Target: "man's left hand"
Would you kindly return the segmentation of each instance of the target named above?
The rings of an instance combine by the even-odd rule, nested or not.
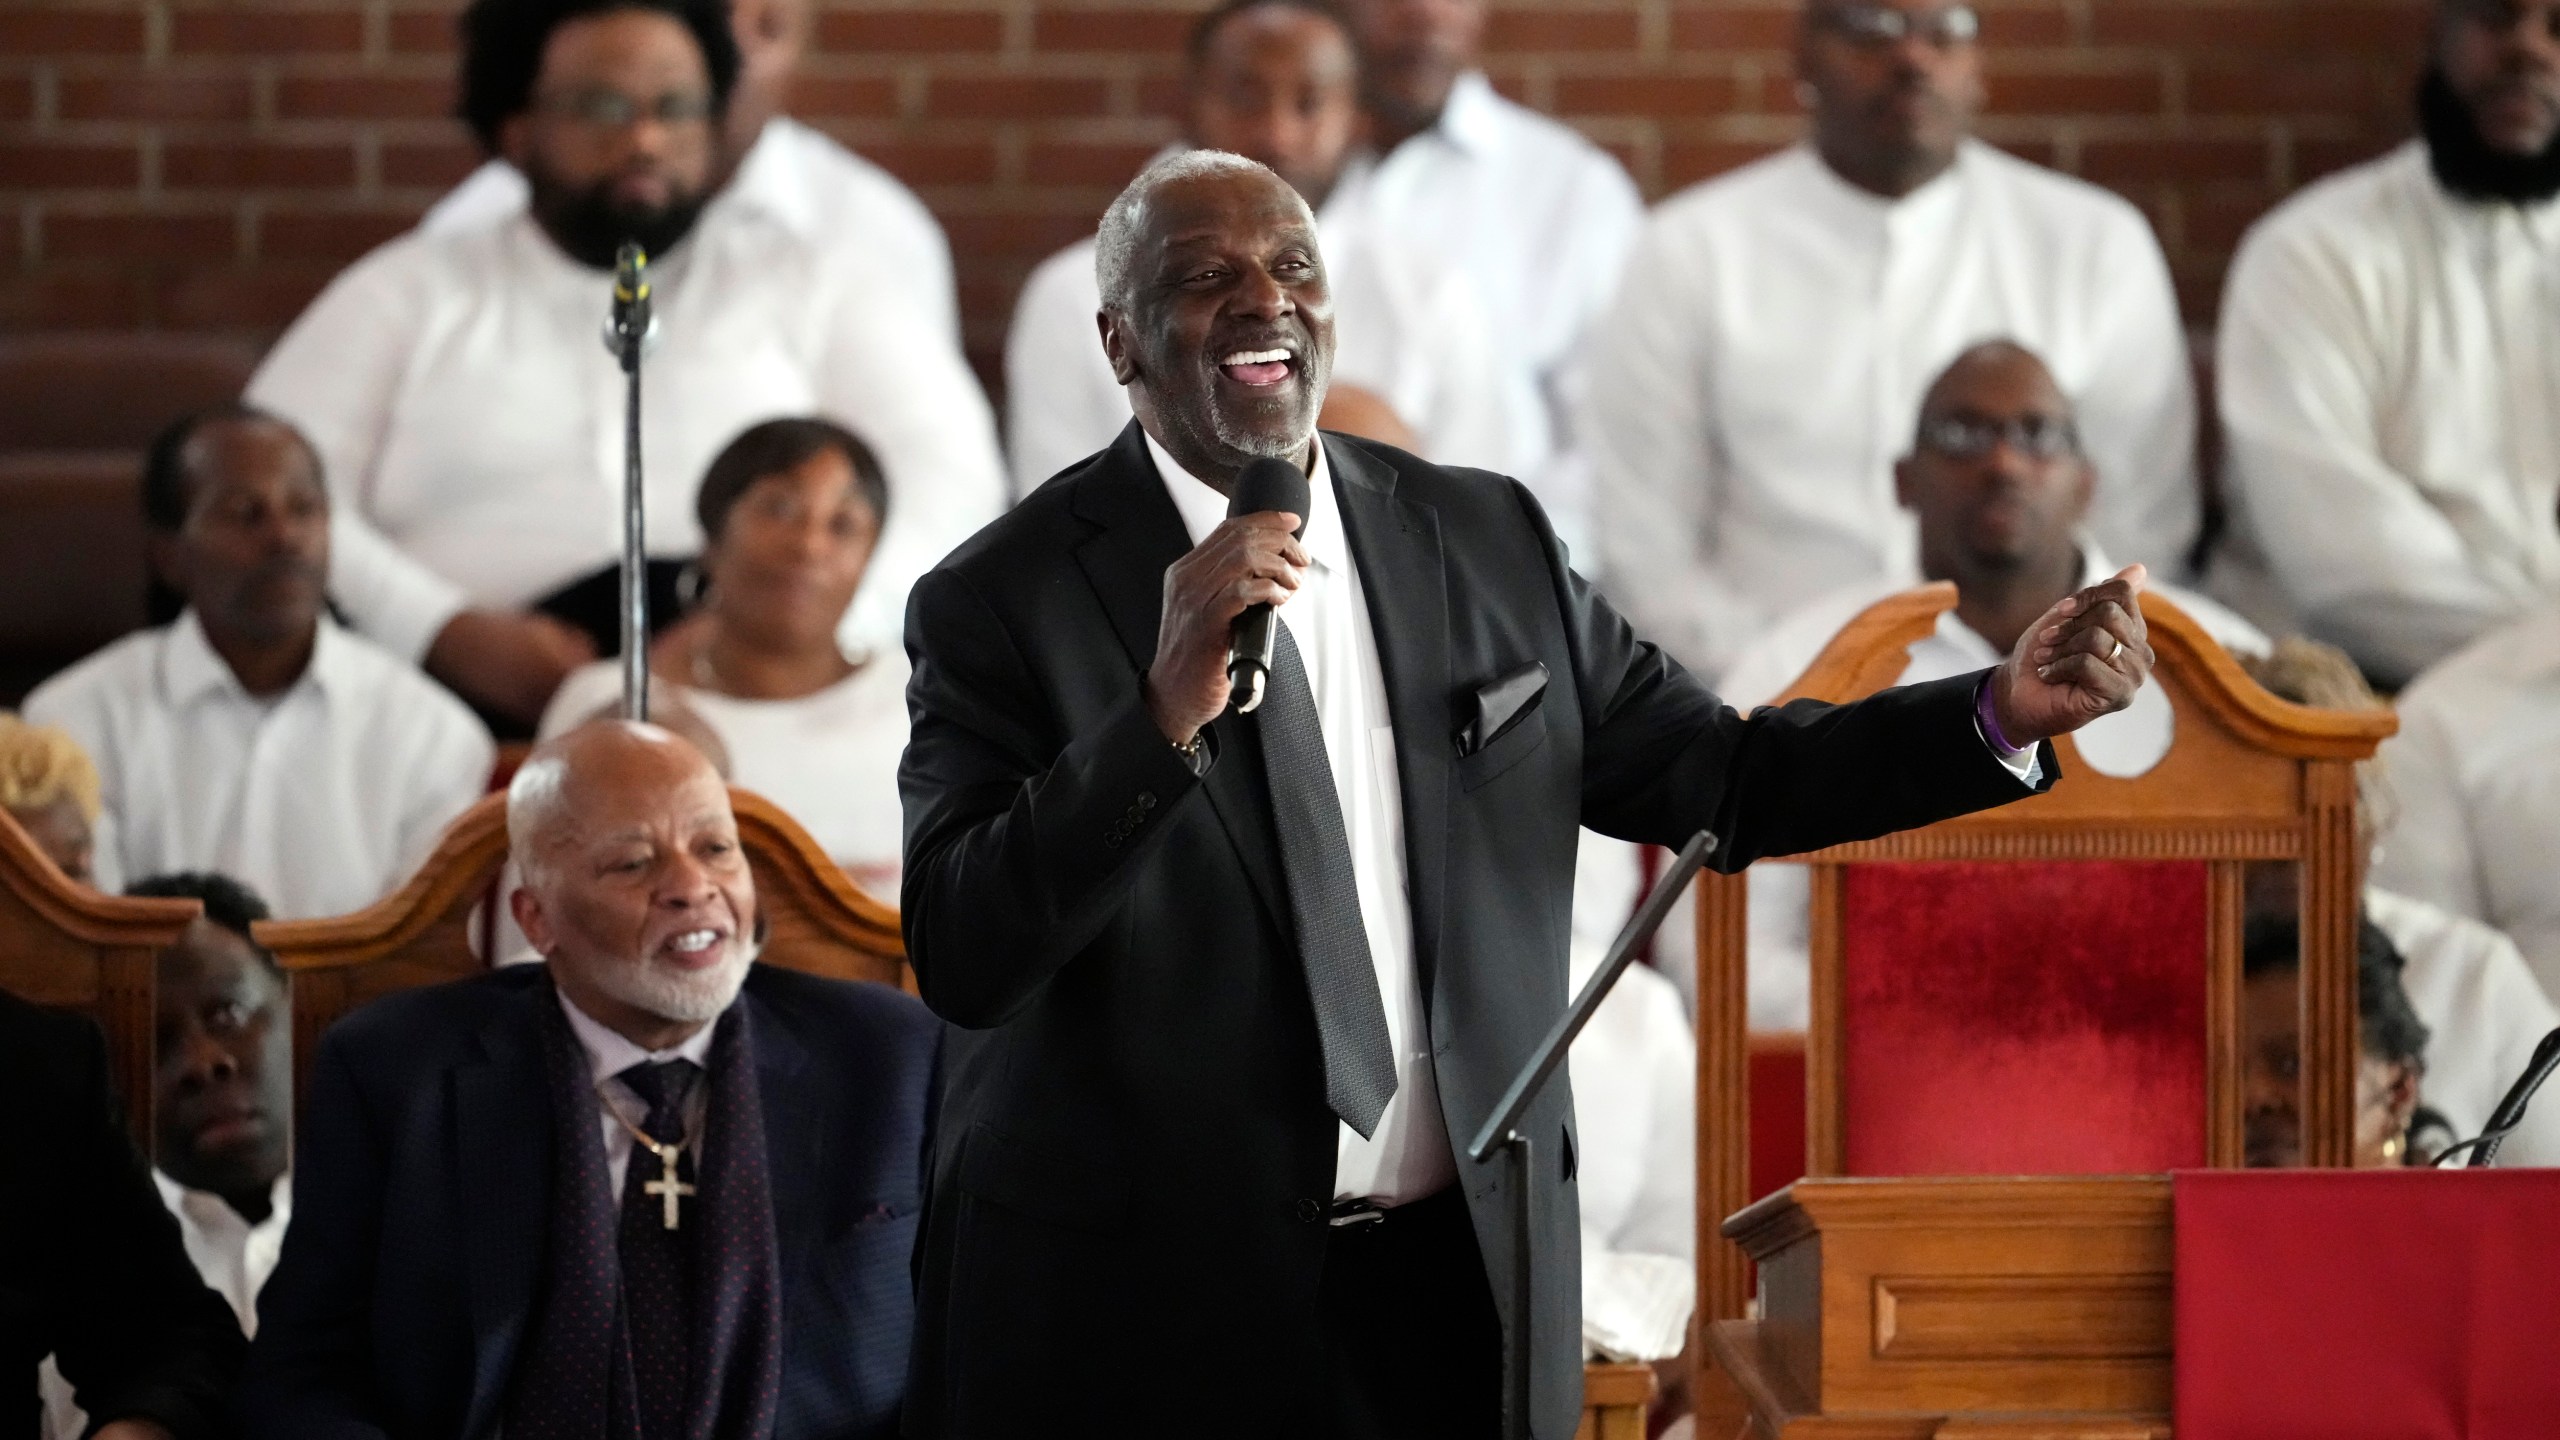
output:
[[[2064,598],[2024,632],[1991,681],[1994,710],[2004,738],[2021,747],[2078,729],[2101,716],[2125,709],[2149,676],[2155,663],[2137,596],[2148,578],[2144,567],[2136,563],[2109,580]]]

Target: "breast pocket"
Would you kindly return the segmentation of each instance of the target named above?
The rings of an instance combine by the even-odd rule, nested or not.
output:
[[[1461,757],[1456,768],[1462,789],[1471,792],[1506,773],[1546,743],[1548,732],[1541,701],[1540,706],[1492,744],[1474,754]]]

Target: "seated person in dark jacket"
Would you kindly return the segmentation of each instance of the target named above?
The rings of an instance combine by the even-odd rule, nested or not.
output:
[[[698,751],[656,726],[597,721],[539,748],[509,790],[515,918],[545,961],[386,997],[322,1036],[297,1146],[295,1219],[266,1292],[242,1409],[258,1440],[511,1436],[511,1440],[792,1440],[893,1435],[903,1394],[913,1317],[910,1271],[940,1028],[919,1003],[895,991],[757,966],[757,896],[723,783]]]
[[[0,1376],[0,1421],[0,1440],[23,1440],[37,1429],[36,1370],[51,1353],[102,1440],[184,1440],[221,1434],[223,1409],[245,1345],[227,1304],[203,1285],[129,1135],[108,1079],[106,1050],[94,1025],[0,994],[0,1089],[19,1110],[0,1185]]]

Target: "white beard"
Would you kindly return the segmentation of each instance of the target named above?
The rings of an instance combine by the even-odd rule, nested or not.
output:
[[[715,1020],[733,1003],[760,948],[752,939],[732,938],[722,963],[711,969],[697,972],[679,971],[652,954],[635,965],[603,966],[594,983],[614,1000],[667,1021],[700,1024]]]

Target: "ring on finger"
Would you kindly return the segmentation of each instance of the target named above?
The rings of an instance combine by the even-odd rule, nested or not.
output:
[[[2110,636],[2111,647],[2102,658],[2111,663],[2123,652],[2124,647],[2122,639]]]

